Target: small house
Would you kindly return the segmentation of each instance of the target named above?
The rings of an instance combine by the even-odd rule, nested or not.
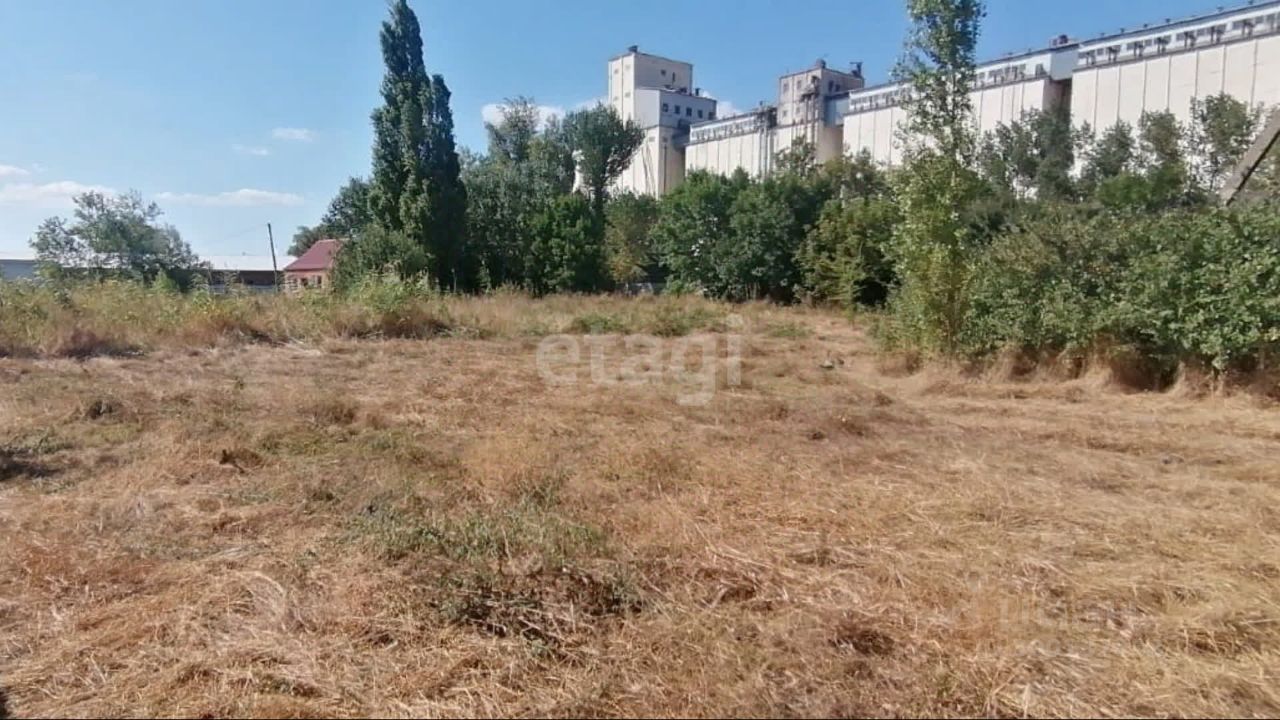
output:
[[[293,291],[312,288],[328,288],[331,284],[331,275],[342,241],[338,239],[322,239],[313,244],[307,251],[285,267],[285,285],[287,290]]]

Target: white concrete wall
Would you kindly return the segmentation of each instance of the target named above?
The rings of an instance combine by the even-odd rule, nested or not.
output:
[[[1159,30],[1141,35],[1101,39],[1082,46],[1080,63],[1073,74],[1072,111],[1074,125],[1088,124],[1098,133],[1120,121],[1136,125],[1144,111],[1170,111],[1183,123],[1190,119],[1191,100],[1224,93],[1252,105],[1272,106],[1280,104],[1280,24],[1267,18],[1276,14],[1274,6],[1269,11],[1248,9],[1197,25]],[[1210,32],[1197,36],[1193,47],[1182,37],[1185,32],[1197,33],[1208,28]],[[1258,21],[1247,34],[1244,26],[1236,24],[1248,20]]]
[[[1046,109],[1055,93],[1052,82],[1048,77],[1029,81],[983,87],[970,93],[973,125],[980,135],[993,130],[998,126],[1018,120],[1028,111]],[[872,109],[845,115],[843,130],[843,149],[846,154],[855,155],[866,149],[879,164],[894,165],[901,161],[903,152],[901,130],[907,118],[906,110],[899,104],[888,104]]]
[[[674,138],[678,131],[673,128],[659,126],[646,129],[643,141],[632,161],[615,182],[612,190],[646,195],[661,196],[683,183],[685,172],[685,152],[676,146]]]
[[[608,61],[608,101],[623,120],[636,120],[636,89],[646,87],[691,92],[693,87],[693,66],[689,63],[636,52],[629,52]]]
[[[906,118],[906,114],[901,106],[894,105],[887,107],[846,115],[844,124],[843,143],[845,153],[852,156],[867,151],[876,162],[887,165],[895,165],[901,162],[903,150],[899,130]]]
[[[773,142],[776,152],[783,152],[790,148],[795,141],[802,140],[812,145],[815,151],[815,160],[819,165],[843,154],[843,128],[839,126],[827,126],[819,119],[808,123],[780,126],[775,129]]]
[[[755,131],[691,144],[686,148],[686,172],[701,170],[727,176],[741,168],[751,176],[756,178],[771,171],[774,148],[770,130],[761,128]]]

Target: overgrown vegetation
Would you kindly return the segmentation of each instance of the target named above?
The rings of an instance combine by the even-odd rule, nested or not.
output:
[[[47,219],[37,230],[31,242],[39,260],[41,273],[47,277],[59,279],[87,279],[124,278],[144,282],[157,282],[174,287],[190,287],[202,266],[174,226],[160,223],[162,212],[155,203],[146,203],[136,191],[113,197],[91,190],[75,197],[73,219],[69,221],[56,217]]]
[[[1156,214],[1102,212],[1090,217],[1068,210],[1055,210],[998,236],[976,261],[969,316],[960,345],[968,353],[983,354],[1010,347],[1030,354],[1053,355],[1064,352],[1077,356],[1098,350],[1131,353],[1148,361],[1158,380],[1171,380],[1180,362],[1189,362],[1221,372],[1231,370],[1250,371],[1270,368],[1280,339],[1280,216],[1271,206],[1234,209],[1178,209]]]
[[[135,354],[164,348],[181,349],[255,343],[280,344],[346,338],[508,337],[539,336],[561,332],[641,332],[672,336],[723,329],[729,306],[696,297],[655,297],[631,299],[602,296],[567,296],[540,303],[524,293],[505,291],[483,296],[446,294],[432,288],[428,281],[405,282],[390,274],[361,276],[348,281],[341,292],[280,295],[233,291],[229,296],[200,291],[181,293],[167,287],[119,280],[61,284],[0,283],[0,357],[86,357]]]
[[[644,287],[731,301],[813,302],[876,311],[879,336],[888,347],[923,356],[983,358],[1009,349],[1036,358],[1116,352],[1135,354],[1164,378],[1180,363],[1202,364],[1218,373],[1264,367],[1276,351],[1275,268],[1280,267],[1280,241],[1276,221],[1276,161],[1259,171],[1252,207],[1218,208],[1215,193],[1262,123],[1260,110],[1225,95],[1195,99],[1186,124],[1169,112],[1152,112],[1100,132],[1072,125],[1066,106],[1034,111],[979,138],[973,127],[969,93],[984,6],[980,0],[906,0],[910,29],[897,78],[907,86],[902,166],[881,168],[865,154],[816,166],[814,148],[800,142],[779,152],[774,173],[762,178],[691,173],[681,185],[660,200],[611,191],[642,141],[642,131],[603,105],[547,118],[529,97],[509,100],[491,125],[485,154],[455,150],[447,84],[426,71],[418,19],[404,0],[396,0],[382,29],[383,103],[372,115],[376,139],[370,177],[350,179],[314,228],[299,228],[292,251],[301,252],[320,236],[345,236],[333,285],[356,298],[393,277],[413,288],[489,293],[509,286],[530,294],[587,293]],[[172,228],[158,225],[159,209],[132,195],[116,200],[89,193],[79,200],[74,224],[51,218],[32,241],[48,268],[73,276],[121,277],[189,288],[195,260]],[[608,324],[583,321],[588,332],[608,331]]]

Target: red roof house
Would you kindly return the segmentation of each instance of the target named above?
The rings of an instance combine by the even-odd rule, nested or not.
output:
[[[332,272],[337,255],[342,246],[343,241],[339,239],[323,239],[316,242],[298,258],[284,268],[286,288],[292,290],[313,287],[323,288],[329,286]]]

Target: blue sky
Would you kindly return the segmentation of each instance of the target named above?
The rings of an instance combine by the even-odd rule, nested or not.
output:
[[[135,189],[158,202],[197,252],[204,254],[266,253],[265,222],[274,223],[278,244],[286,244],[296,225],[315,223],[335,189],[350,175],[367,173],[371,140],[369,112],[376,105],[381,71],[377,32],[387,6],[376,0],[0,0],[0,253],[27,253],[30,234],[44,217],[68,213],[70,194],[86,188]],[[569,110],[605,94],[605,61],[629,45],[694,63],[696,85],[741,109],[772,98],[777,76],[824,58],[835,67],[862,60],[870,83],[885,79],[900,50],[904,24],[902,0],[695,0],[628,3],[611,0],[411,0],[423,26],[427,67],[444,74],[451,89],[459,144],[484,149],[484,107],[523,93],[552,109]],[[1082,37],[1213,9],[1205,0],[1076,0],[1070,3],[1038,0],[990,0],[980,51],[984,58],[1043,44],[1059,32]]]

